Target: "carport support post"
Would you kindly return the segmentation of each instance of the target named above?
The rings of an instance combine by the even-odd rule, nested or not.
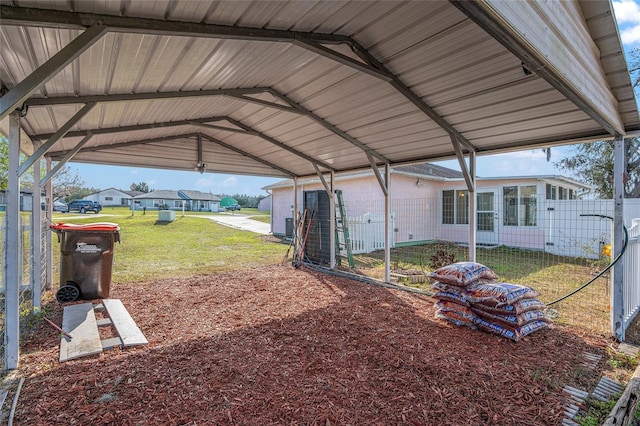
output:
[[[450,136],[453,147],[469,192],[469,261],[475,262],[476,258],[476,193],[475,189],[476,185],[476,181],[475,170],[476,166],[475,161],[476,157],[474,151],[469,151],[469,166],[467,166],[462,149],[460,145],[460,141],[455,134],[451,134]]]
[[[623,217],[624,179],[625,170],[624,137],[620,135],[616,135],[614,142],[614,209],[613,258],[617,257],[621,251],[624,242]],[[613,337],[623,342],[625,337],[624,320],[624,293],[623,270],[623,263],[619,262],[614,265],[612,276],[611,307],[611,324]]]
[[[336,237],[335,239],[336,231],[336,224],[335,191],[335,174],[332,170],[330,173],[330,198],[329,196],[330,204],[330,239],[329,237],[330,245],[330,269],[333,270],[335,269],[336,259],[335,261],[336,253]]]
[[[45,232],[46,264],[46,290],[52,290],[52,264],[53,260],[52,253],[52,232]],[[49,222],[52,222],[52,216],[54,197],[52,184],[52,180],[50,179],[45,182],[45,191],[47,198],[50,202],[47,206],[47,214],[46,216]],[[50,157],[46,157],[46,170],[48,175],[52,169],[52,161]]]
[[[381,175],[373,155],[367,151],[367,156],[373,173],[377,180],[384,197],[385,219],[384,237],[385,245],[384,249],[385,265],[385,282],[390,283],[390,278],[391,252],[392,232],[390,225],[390,167],[388,162],[384,163],[385,168],[384,179]]]
[[[476,261],[477,219],[477,207],[476,184],[476,153],[473,151],[469,151],[469,171],[472,185],[469,189],[469,259],[472,263]]]
[[[33,164],[33,196],[30,240],[31,238],[31,272],[30,276],[32,296],[32,308],[33,312],[38,312],[41,307],[42,271],[42,206],[40,181],[41,169],[41,161],[39,160]],[[46,208],[48,209],[51,203],[47,201]]]
[[[393,235],[390,223],[390,217],[391,213],[390,204],[390,170],[389,163],[385,163],[385,189],[384,194],[385,216],[385,265],[385,283],[390,283],[391,249]]]
[[[12,112],[9,116],[9,132],[8,177],[6,215],[6,235],[4,251],[5,297],[5,334],[4,338],[5,350],[5,369],[14,369],[18,368],[19,354],[19,305],[20,269],[21,265],[19,254],[21,248],[20,241],[20,222],[19,207],[20,201],[19,186],[19,179],[20,127],[20,116],[18,112]]]
[[[293,180],[293,225],[294,231],[293,229],[292,243],[294,248],[297,247],[297,241],[298,235],[297,231],[300,226],[299,222],[302,218],[298,213],[298,179],[296,176]],[[274,226],[273,221],[274,214],[273,213],[273,196],[272,194],[271,199],[272,206],[271,211],[272,231]],[[286,228],[285,233],[286,235]]]

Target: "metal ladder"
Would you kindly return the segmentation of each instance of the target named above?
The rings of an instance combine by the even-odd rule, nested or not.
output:
[[[347,220],[345,213],[343,198],[341,189],[335,191],[337,201],[336,206],[336,210],[335,221],[336,219],[335,234],[336,260],[339,266],[340,265],[342,256],[341,251],[346,251],[346,255],[350,267],[353,269],[355,265],[353,255]],[[343,243],[340,242],[340,233],[342,233],[342,237]]]

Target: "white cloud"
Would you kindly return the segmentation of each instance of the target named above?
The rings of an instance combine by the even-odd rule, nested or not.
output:
[[[134,169],[131,169],[130,172],[131,175],[138,175],[138,170]]]
[[[640,5],[634,0],[624,0],[620,1],[614,1],[613,4],[615,14],[617,22],[621,25],[626,24],[640,24]]]
[[[222,186],[226,188],[232,187],[236,185],[238,181],[237,182],[237,178],[233,177],[229,177],[223,181]]]
[[[636,0],[623,0],[621,1],[614,1],[613,3],[616,19],[620,27],[620,33],[623,44],[636,44],[640,43],[640,3]]]
[[[623,44],[631,45],[640,43],[640,25],[638,25],[625,30],[621,31],[621,37]]]
[[[198,188],[198,190],[202,190],[213,191],[213,190],[215,186],[215,179],[212,177],[208,177],[210,176],[204,177],[205,176],[202,177],[197,179],[195,183],[196,188]]]

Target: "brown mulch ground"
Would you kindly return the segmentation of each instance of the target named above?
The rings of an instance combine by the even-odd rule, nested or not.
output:
[[[434,318],[433,298],[384,288],[285,266],[276,266],[222,274],[112,286],[110,297],[121,299],[150,342],[146,347],[108,350],[99,356],[58,363],[59,334],[44,322],[22,348],[21,374],[25,377],[13,424],[20,425],[415,425],[560,425],[563,417],[563,387],[568,384],[592,390],[599,374],[580,366],[582,352],[605,354],[608,341],[560,326],[536,332],[517,343],[490,334],[454,326]],[[56,302],[51,319],[60,324],[60,308]]]

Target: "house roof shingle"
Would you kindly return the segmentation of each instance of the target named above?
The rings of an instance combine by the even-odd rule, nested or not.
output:
[[[182,199],[205,201],[220,201],[220,199],[211,193],[206,193],[195,190],[157,190],[147,193],[143,193],[134,197],[138,199],[163,199],[184,200]]]

